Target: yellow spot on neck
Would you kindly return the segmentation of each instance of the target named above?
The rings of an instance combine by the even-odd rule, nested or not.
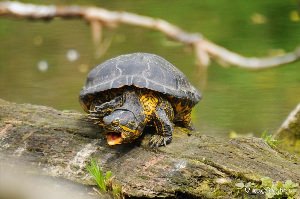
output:
[[[145,122],[147,122],[153,114],[158,104],[159,100],[157,96],[151,92],[146,92],[148,93],[143,93],[140,97],[140,101],[142,105],[144,113],[146,116]]]
[[[120,125],[121,128],[125,131],[130,132],[136,135],[140,134],[139,133],[139,131],[137,130],[130,129],[130,128],[126,126]]]

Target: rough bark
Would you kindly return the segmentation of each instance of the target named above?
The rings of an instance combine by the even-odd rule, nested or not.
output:
[[[115,182],[121,185],[125,196],[136,197],[157,197],[180,198],[195,197],[214,198],[218,196],[222,198],[232,198],[236,193],[235,183],[240,182],[250,182],[259,183],[261,178],[267,176],[275,180],[285,181],[289,179],[295,182],[300,182],[300,172],[299,157],[289,155],[269,147],[262,139],[254,138],[233,139],[228,141],[203,135],[195,132],[190,136],[181,128],[175,128],[173,143],[155,150],[147,148],[147,136],[139,143],[109,147],[98,129],[86,119],[86,115],[69,111],[59,111],[48,107],[26,104],[14,104],[0,99],[0,153],[3,157],[1,163],[6,158],[10,157],[28,162],[33,166],[41,168],[47,175],[65,178],[83,184],[93,184],[85,169],[87,163],[91,157],[96,158],[105,170],[111,170],[115,176]]]

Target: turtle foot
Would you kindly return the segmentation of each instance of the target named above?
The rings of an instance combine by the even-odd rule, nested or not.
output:
[[[172,136],[167,136],[157,135],[153,135],[150,140],[149,142],[149,146],[152,148],[160,147],[161,146],[165,146],[171,142],[172,138]]]

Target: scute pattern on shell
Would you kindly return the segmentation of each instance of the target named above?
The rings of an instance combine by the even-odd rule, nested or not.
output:
[[[106,61],[92,69],[88,75],[85,87],[80,91],[80,98],[84,98],[85,95],[100,93],[100,92],[115,88],[120,88],[124,86],[134,86],[140,88],[146,88],[155,91],[184,100],[191,101],[194,105],[201,99],[201,95],[187,80],[186,76],[168,61],[157,55],[146,53],[133,53],[119,56]]]

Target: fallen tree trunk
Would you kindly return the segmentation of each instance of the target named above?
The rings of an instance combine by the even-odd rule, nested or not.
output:
[[[125,196],[136,197],[165,197],[174,198],[201,197],[208,198],[225,197],[233,197],[239,194],[247,194],[237,189],[236,184],[241,182],[245,184],[249,182],[259,185],[262,177],[268,176],[274,180],[300,182],[300,171],[299,158],[276,150],[268,146],[262,139],[254,138],[235,139],[227,141],[208,136],[200,135],[196,131],[190,137],[180,128],[175,129],[173,142],[169,145],[155,150],[147,148],[147,137],[139,144],[122,145],[115,147],[109,147],[97,128],[87,120],[85,115],[76,112],[60,111],[48,107],[26,104],[14,104],[0,99],[0,155],[7,157],[13,157],[18,160],[23,160],[43,170],[47,175],[60,177],[84,184],[94,184],[88,176],[85,168],[91,157],[96,158],[105,170],[111,170],[115,176],[115,182],[121,185]]]
[[[300,155],[300,102],[296,107],[289,115],[283,123],[279,129],[274,135],[274,139],[275,138],[281,141],[280,145],[286,149],[290,151],[295,152]]]

